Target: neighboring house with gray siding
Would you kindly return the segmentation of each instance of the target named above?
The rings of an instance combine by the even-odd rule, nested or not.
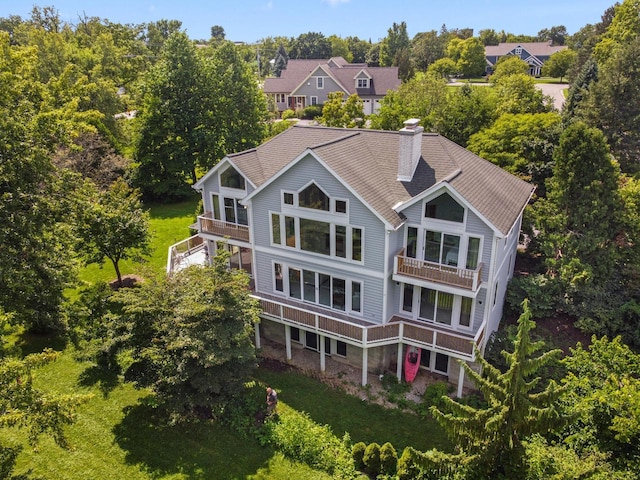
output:
[[[376,113],[380,106],[380,100],[386,95],[387,91],[397,89],[401,83],[397,67],[369,67],[365,64],[350,64],[341,57],[335,57],[328,60],[289,60],[280,77],[266,78],[264,85],[264,93],[272,97],[276,107],[279,112],[289,109],[296,110],[312,105],[320,105],[326,102],[329,93],[339,91],[344,92],[345,98],[355,93],[363,100],[365,115]]]
[[[263,310],[255,336],[257,347],[266,339],[280,343],[290,360],[293,348],[305,348],[318,353],[319,369],[324,370],[327,355],[362,368],[362,383],[366,385],[369,372],[394,371],[401,379],[405,352],[410,347],[422,348],[421,367],[447,376],[461,394],[465,379],[457,360],[475,361],[474,343],[482,352],[491,333],[496,330],[500,322],[507,283],[512,276],[522,214],[534,187],[439,135],[425,133],[414,118],[400,132],[314,127],[293,127],[256,148],[225,157],[193,186],[201,192],[206,213],[198,217],[198,239],[213,253],[219,245],[231,251],[230,266],[245,269],[251,277],[251,287]]]
[[[516,43],[503,43],[493,46],[485,46],[485,55],[487,64],[486,71],[488,74],[492,73],[498,61],[501,57],[509,55],[516,56],[529,64],[529,74],[537,77],[541,75],[541,70],[543,65],[549,58],[553,54],[568,48],[567,46],[554,46],[550,42]]]

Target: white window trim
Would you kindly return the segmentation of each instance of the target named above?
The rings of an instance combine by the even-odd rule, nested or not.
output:
[[[318,104],[318,97],[316,96],[310,96],[310,106],[314,106]]]
[[[469,332],[473,331],[474,318],[476,310],[476,302],[472,297],[472,303],[470,315],[470,326],[465,326],[460,324],[460,320],[462,300],[462,296],[453,293],[453,302],[450,325],[442,322],[438,322],[436,318],[432,319],[424,318],[420,316],[420,310],[421,292],[424,287],[419,287],[413,284],[413,290],[412,305],[413,311],[411,312],[404,310],[404,289],[406,284],[404,284],[401,289],[399,303],[399,311],[403,313],[411,315],[411,318],[420,322],[437,325],[443,328],[458,331]],[[434,289],[430,289],[435,291],[439,294],[444,292]],[[436,308],[433,316],[437,316],[437,302]]]
[[[369,88],[369,84],[370,80],[369,78],[357,78],[356,81],[356,88]],[[360,86],[360,82],[364,82],[364,86]]]
[[[228,167],[223,170],[218,172],[218,182],[220,194],[226,196],[230,196],[235,195],[236,197],[240,191],[246,193],[246,190],[248,181],[246,177],[239,172],[233,166],[229,165]],[[222,174],[228,170],[229,168],[233,168],[239,175],[243,177],[245,185],[245,189],[239,189],[228,187],[222,185]]]
[[[354,316],[364,317],[364,282],[347,276],[334,275],[310,268],[304,268],[297,265],[291,265],[278,261],[272,261],[271,275],[272,279],[272,290],[273,294],[281,297],[335,311]],[[319,303],[319,288],[317,280],[319,275],[325,275],[331,278],[332,289],[331,294],[333,297],[333,279],[336,278],[345,281],[345,297],[344,301],[345,309],[343,310]],[[315,273],[316,277],[315,294],[316,301],[310,301],[305,299],[304,294],[304,270]],[[301,299],[291,296],[291,287],[289,281],[289,270],[300,270],[301,294]],[[358,283],[360,286],[360,311],[353,310],[352,298],[353,294],[353,283]],[[276,290],[275,267],[276,264],[280,264],[282,268],[282,273],[283,291]]]
[[[484,240],[484,236],[477,234],[448,230],[450,229],[441,229],[436,225],[421,226],[414,224],[406,224],[404,231],[404,235],[403,244],[405,251],[408,245],[408,228],[417,228],[418,232],[416,246],[416,259],[424,260],[424,247],[426,231],[431,231],[440,233],[444,235],[458,236],[460,239],[458,261],[458,268],[462,268],[466,269],[466,264],[468,252],[469,238],[478,238],[480,241],[478,255],[478,265],[482,263]]]
[[[325,77],[321,76],[317,76],[319,77],[316,77],[316,88],[320,90],[320,89],[324,89],[324,81]]]
[[[316,185],[329,199],[329,211],[321,210],[304,207],[299,206],[299,191],[283,190],[280,191],[280,203],[283,211],[286,209],[293,213],[293,209],[299,209],[298,214],[303,211],[305,216],[312,215],[320,215],[317,219],[320,220],[322,215],[335,215],[348,216],[350,203],[348,198],[333,197],[330,195],[316,183]],[[337,212],[336,205],[336,201],[343,201],[346,205],[345,212]],[[293,197],[293,203],[289,204],[285,203],[284,198],[285,194],[291,194]],[[300,190],[302,191],[314,182],[310,182]]]
[[[358,265],[364,265],[365,249],[365,228],[358,225],[351,225],[347,223],[334,221],[333,214],[325,215],[317,218],[313,216],[306,215],[302,217],[294,214],[290,211],[285,210],[281,212],[273,211],[269,211],[270,244],[272,246],[296,251],[306,255],[311,255],[320,258],[330,258]],[[327,223],[330,225],[330,233],[331,239],[329,255],[309,251],[301,248],[300,223],[300,218]],[[335,239],[336,231],[335,226],[346,226],[346,257],[337,256],[335,251],[336,245]],[[296,247],[291,247],[286,245],[285,217],[294,217],[295,241]],[[353,260],[353,229],[359,229],[361,232],[361,260]],[[277,215],[280,223],[280,231],[281,243],[275,243],[273,240],[273,214]]]

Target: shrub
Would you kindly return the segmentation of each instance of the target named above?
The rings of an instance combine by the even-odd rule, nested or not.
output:
[[[221,407],[216,413],[222,423],[229,426],[236,431],[243,435],[258,435],[258,427],[264,418],[264,387],[256,382],[252,381],[244,384],[244,392],[234,396],[229,402]]]
[[[447,395],[451,392],[451,387],[446,381],[436,381],[426,388],[422,398],[422,407],[420,411],[427,412],[431,406],[435,406],[441,409],[445,406],[442,397]]]
[[[359,442],[354,444],[352,448],[352,456],[354,463],[355,468],[358,470],[364,470],[364,463],[363,459],[365,452],[366,448],[366,444],[363,442]]]
[[[302,113],[302,118],[311,120],[322,115],[322,106],[318,105],[312,105],[305,108]]]
[[[301,119],[303,118],[303,110],[302,108],[298,108],[297,110],[296,108],[295,114],[296,118]]]
[[[371,475],[377,476],[380,472],[380,445],[374,442],[367,446],[364,455],[363,460],[365,467],[365,471]]]
[[[278,419],[269,419],[265,424],[268,439],[273,446],[281,451],[284,455],[293,460],[305,463],[313,468],[325,471],[335,478],[354,478],[355,470],[348,446],[348,436],[341,440],[335,436],[328,425],[319,425],[311,420],[305,412],[298,412],[279,403],[280,413]]]
[[[536,300],[529,303],[531,314],[533,319],[545,318],[554,314],[562,308],[563,293],[559,279],[554,279],[542,274],[533,274],[526,276],[515,277],[508,283],[505,301],[506,311],[507,314],[517,316],[522,312],[522,303],[525,298],[534,299]]]
[[[296,116],[295,112],[291,109],[286,109],[288,110],[283,111],[282,116],[281,115],[282,120],[287,120],[291,118],[295,118]]]
[[[380,447],[380,467],[381,473],[388,475],[393,475],[396,473],[398,460],[397,453],[395,449],[391,443],[387,442]]]

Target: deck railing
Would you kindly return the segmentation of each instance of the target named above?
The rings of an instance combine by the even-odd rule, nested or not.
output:
[[[203,238],[197,235],[196,235],[170,246],[168,250],[167,273],[168,275],[178,270],[183,263],[187,261],[188,257],[204,250],[205,246]]]
[[[395,256],[394,263],[394,274],[407,276],[419,279],[466,289],[472,291],[476,291],[481,283],[481,278],[483,265],[481,262],[475,270],[466,269],[427,261],[405,256],[405,250],[404,248]]]
[[[229,237],[233,239],[249,242],[249,227],[247,226],[223,221],[213,218],[213,214],[210,212],[206,212],[202,215],[198,216],[198,223],[199,231],[203,233],[208,233],[222,237]]]
[[[321,334],[329,334],[361,347],[369,347],[393,344],[400,342],[407,342],[414,345],[453,353],[468,360],[474,360],[473,344],[482,340],[486,323],[482,324],[479,331],[474,335],[447,331],[436,325],[421,324],[399,317],[395,317],[388,323],[384,325],[366,324],[362,322],[353,322],[297,307],[271,299],[253,295],[259,300],[264,316],[273,320],[292,326],[314,331]]]

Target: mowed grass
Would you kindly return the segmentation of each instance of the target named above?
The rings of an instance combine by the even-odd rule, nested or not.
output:
[[[195,213],[197,204],[200,196],[182,202],[173,204],[152,205],[148,209],[150,213],[150,230],[151,236],[150,249],[152,254],[141,262],[130,260],[122,260],[119,265],[122,274],[143,274],[145,269],[149,269],[154,272],[162,272],[166,268],[168,252],[170,246],[183,240],[190,236],[189,225],[195,222]],[[79,274],[80,281],[84,283],[108,282],[117,278],[111,261],[107,260],[102,264],[91,264],[82,269]]]
[[[70,349],[65,351],[57,361],[38,370],[35,376],[35,385],[46,391],[66,394],[73,393],[92,394],[91,400],[79,407],[75,423],[65,429],[71,448],[62,449],[46,436],[41,437],[37,451],[27,445],[25,432],[7,428],[0,429],[0,442],[22,443],[23,450],[18,459],[15,475],[30,472],[33,478],[62,479],[243,479],[269,468],[294,468],[291,462],[281,467],[272,449],[260,446],[256,440],[245,438],[213,422],[205,422],[175,426],[167,426],[156,418],[156,411],[146,400],[150,394],[147,390],[135,390],[132,386],[104,376],[90,363],[78,361]]]
[[[298,410],[307,412],[315,422],[331,426],[333,432],[339,437],[348,432],[353,443],[362,441],[368,444],[375,442],[381,445],[386,442],[390,442],[400,454],[405,447],[410,446],[422,451],[435,448],[450,452],[452,446],[442,428],[431,418],[424,419],[410,413],[405,413],[397,409],[387,409],[379,405],[366,402],[356,397],[334,389],[314,379],[291,372],[276,372],[264,369],[258,369],[257,378],[263,383],[275,388],[281,401]]]
[[[239,479],[262,480],[286,478],[329,480],[329,476],[286,458],[279,453],[214,422],[169,426],[159,419],[152,405],[150,391],[136,389],[115,376],[106,374],[90,362],[80,360],[76,352],[55,337],[20,335],[14,339],[24,354],[40,351],[48,345],[62,352],[59,360],[35,371],[35,384],[45,392],[90,394],[92,398],[78,408],[76,422],[65,429],[71,448],[67,450],[60,448],[48,436],[42,436],[37,451],[27,444],[26,432],[10,428],[0,428],[0,443],[19,444],[23,446],[14,474],[30,474],[33,478],[62,479]],[[256,378],[277,388],[284,403],[300,411],[306,411],[315,422],[329,425],[339,438],[348,431],[353,442],[380,443],[391,442],[400,454],[403,448],[410,445],[421,450],[436,447],[449,450],[450,446],[438,424],[410,414],[373,405],[332,389],[318,381],[289,372],[274,372],[259,369]],[[164,271],[168,246],[189,236],[188,226],[193,222],[197,200],[151,207],[152,255],[147,264],[123,263],[123,273],[142,274],[145,267],[159,273]],[[80,275],[87,283],[112,280],[115,276],[110,265],[101,270],[95,265],[86,268]]]

